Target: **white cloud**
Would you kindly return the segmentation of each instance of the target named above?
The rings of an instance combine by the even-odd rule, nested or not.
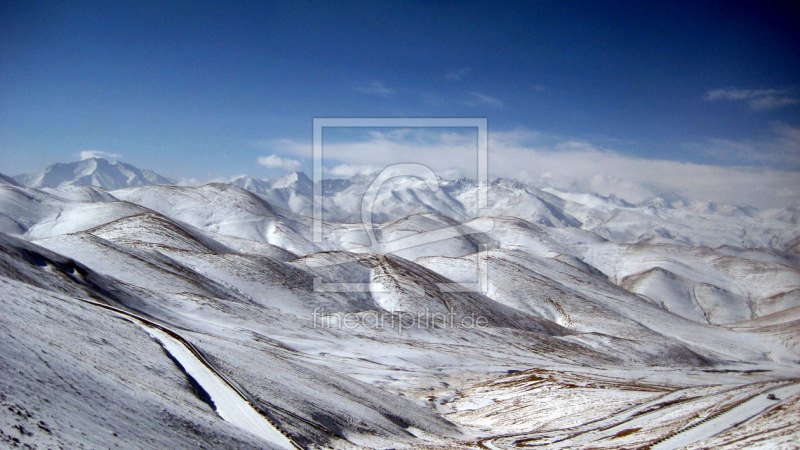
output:
[[[758,167],[727,167],[642,158],[599,147],[589,142],[552,136],[525,129],[491,133],[489,143],[489,168],[491,177],[504,177],[531,183],[535,186],[596,193],[607,195],[613,194],[632,202],[639,202],[655,195],[716,202],[741,206],[749,205],[761,208],[782,207],[794,204],[800,196],[800,172]],[[325,143],[325,162],[342,164],[341,168],[333,167],[340,176],[358,173],[353,167],[370,168],[409,162],[424,164],[448,179],[460,175],[476,178],[476,143],[474,134],[427,129],[369,133],[363,140]],[[768,141],[788,141],[787,148],[800,133],[797,129],[787,127],[776,132]],[[286,149],[298,155],[309,155],[311,145],[288,141]],[[700,144],[712,149],[714,142],[708,142]]]
[[[762,111],[800,103],[800,99],[796,96],[796,92],[790,89],[739,89],[732,87],[727,87],[708,91],[703,99],[710,101],[745,101],[753,110]]]
[[[477,92],[471,92],[470,97],[462,102],[464,104],[470,106],[475,106],[486,105],[498,108],[502,108],[504,106],[504,102],[494,97],[484,94]]]
[[[472,70],[468,67],[464,67],[459,69],[448,72],[445,76],[446,79],[452,81],[460,81],[467,77]]]
[[[297,160],[293,159],[286,158],[282,158],[274,154],[271,155],[259,157],[257,163],[268,168],[279,168],[283,169],[287,171],[295,171],[301,166],[301,162]]]
[[[118,159],[123,157],[123,155],[118,153],[111,153],[102,151],[92,150],[86,150],[80,152],[78,156],[83,160],[94,158],[111,158]]]
[[[373,81],[366,85],[359,85],[354,87],[355,90],[362,93],[376,95],[385,96],[394,95],[397,91],[385,85],[382,81],[377,80]]]
[[[750,100],[750,106],[755,110],[760,111],[767,110],[800,103],[800,99],[787,96],[766,96]]]
[[[381,169],[378,166],[364,165],[341,164],[329,169],[325,167],[326,175],[336,178],[348,178],[357,175],[365,175],[373,173]]]

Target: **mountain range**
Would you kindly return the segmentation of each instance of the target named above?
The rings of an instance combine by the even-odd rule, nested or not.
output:
[[[663,445],[673,439],[696,446],[788,445],[800,437],[793,418],[800,409],[800,230],[797,209],[763,210],[657,197],[634,205],[614,196],[540,188],[512,180],[496,179],[483,186],[469,179],[441,180],[435,191],[419,179],[392,178],[379,187],[371,208],[372,228],[362,224],[361,203],[376,175],[322,181],[323,205],[322,240],[314,238],[311,216],[314,183],[301,171],[265,181],[245,176],[199,186],[181,186],[153,172],[98,158],[50,166],[43,173],[0,180],[0,291],[3,299],[0,440],[9,445],[88,447],[413,448],[516,448],[524,446],[615,448]],[[744,426],[720,426],[733,414],[746,416]],[[477,211],[477,192],[488,190],[488,208]],[[780,398],[760,408],[769,392]]]

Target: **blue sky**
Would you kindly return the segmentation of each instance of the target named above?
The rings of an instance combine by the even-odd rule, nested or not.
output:
[[[490,132],[518,146],[554,155],[572,145],[615,157],[720,166],[751,166],[800,171],[800,10],[788,2],[684,2],[594,1],[468,2],[256,2],[231,5],[220,2],[65,2],[7,1],[0,8],[0,172],[14,174],[40,170],[52,162],[75,160],[85,150],[120,155],[121,160],[174,177],[208,178],[246,173],[262,178],[289,168],[309,168],[312,117],[488,117]],[[358,164],[345,156],[335,163]],[[376,138],[367,133],[358,142]]]

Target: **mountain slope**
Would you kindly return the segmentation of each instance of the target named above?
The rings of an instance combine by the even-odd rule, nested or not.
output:
[[[172,448],[177,444],[199,448],[213,441],[224,447],[270,448],[261,440],[217,417],[213,410],[197,396],[186,376],[155,341],[137,326],[129,322],[112,318],[104,311],[67,296],[35,287],[0,276],[0,289],[3,293],[3,325],[0,329],[0,404],[4,413],[0,422],[0,447],[27,446],[45,448],[70,447],[109,447],[115,445],[161,448]]]
[[[159,186],[132,188],[112,192],[115,197],[140,205],[173,219],[213,232],[277,245],[293,253],[305,254],[318,250],[317,246],[310,242],[310,220],[275,208],[258,196],[242,188],[220,183],[213,183],[196,187]]]

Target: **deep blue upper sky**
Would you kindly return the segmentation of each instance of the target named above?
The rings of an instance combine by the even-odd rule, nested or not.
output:
[[[310,142],[312,117],[488,117],[491,131],[529,129],[552,136],[586,141],[633,156],[722,165],[761,165],[797,169],[796,160],[785,147],[775,151],[776,128],[791,136],[800,126],[800,9],[789,2],[621,2],[570,1],[492,2],[256,2],[231,5],[219,2],[64,2],[4,1],[0,10],[0,172],[12,174],[38,170],[53,162],[73,160],[80,151],[93,150],[122,154],[124,161],[174,176],[227,176],[242,172],[262,177],[267,169],[256,164],[257,157],[271,153],[262,143],[282,139]],[[782,152],[777,158],[748,156],[747,151]],[[714,151],[702,150],[710,142],[718,143]]]

